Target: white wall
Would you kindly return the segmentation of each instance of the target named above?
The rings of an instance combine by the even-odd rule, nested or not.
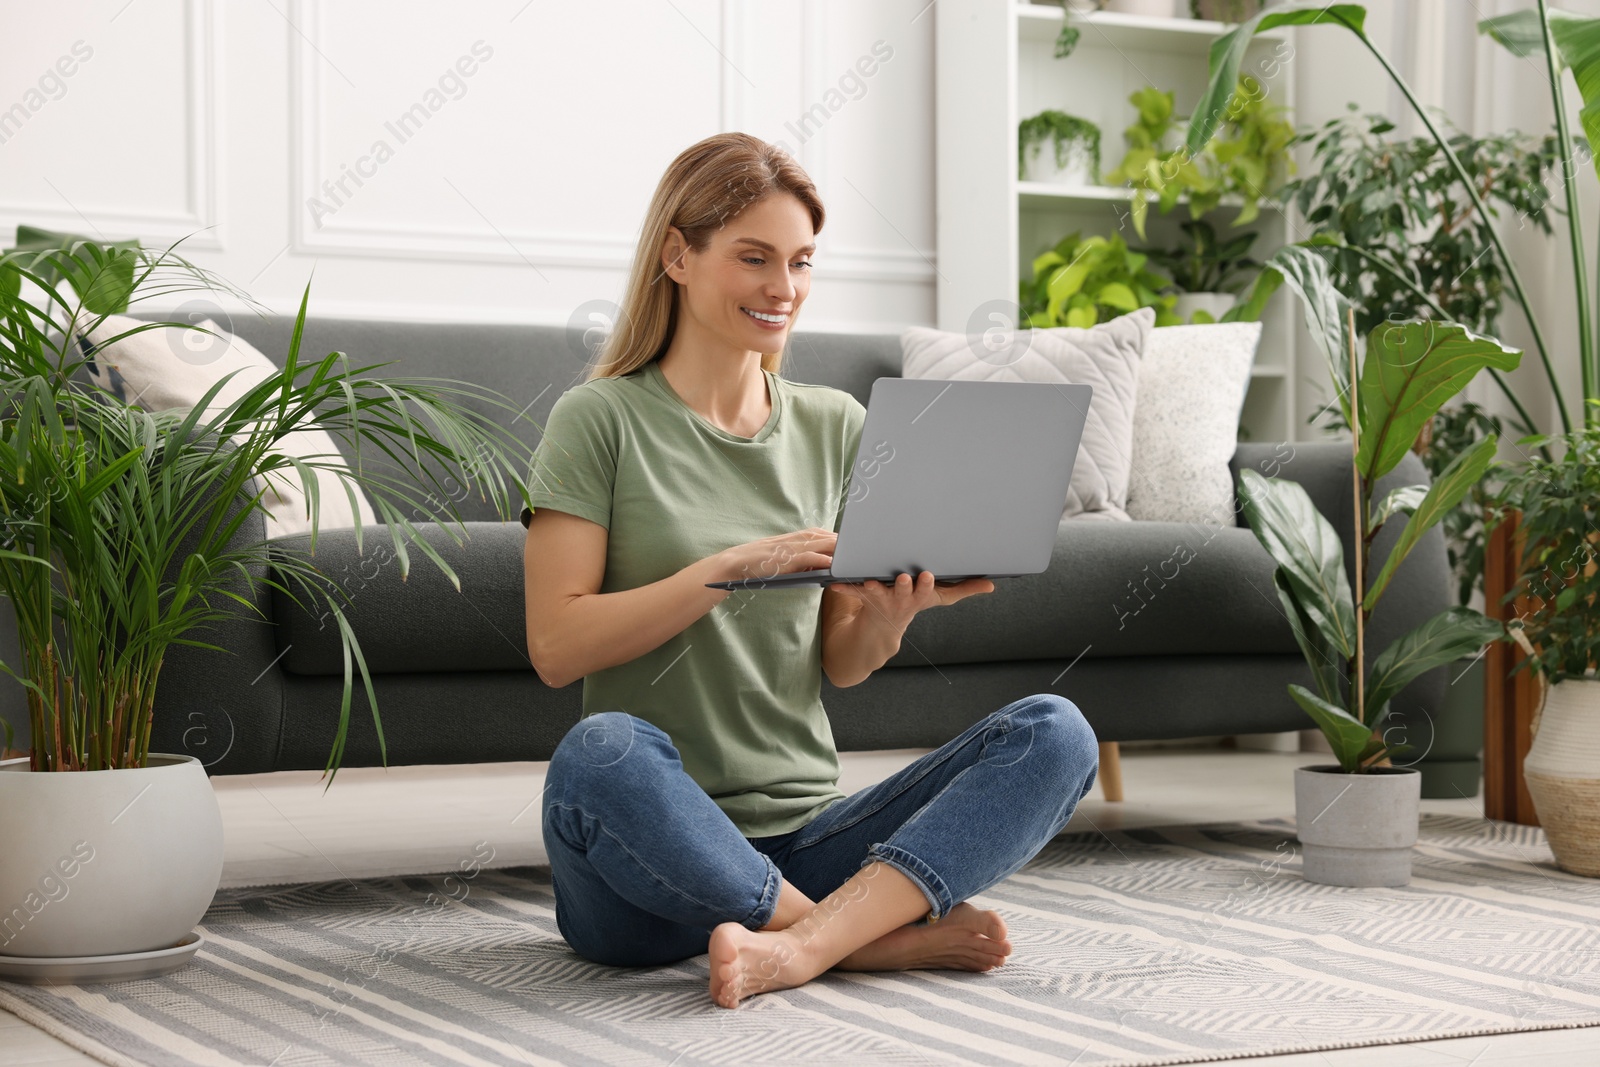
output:
[[[560,323],[588,300],[619,298],[642,217],[662,171],[680,151],[711,133],[736,129],[788,145],[815,179],[828,212],[803,329],[890,329],[932,320],[932,14],[923,0],[757,4],[732,0],[612,0],[598,5],[516,0],[468,5],[364,0],[133,0],[51,5],[5,0],[0,3],[0,109],[13,109],[0,128],[0,236],[22,222],[116,238],[175,239],[200,230],[183,247],[272,308],[292,310],[313,271],[312,311],[319,315]]]

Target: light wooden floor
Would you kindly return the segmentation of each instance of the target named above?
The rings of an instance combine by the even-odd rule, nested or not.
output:
[[[543,763],[476,766],[345,770],[326,793],[314,772],[212,779],[227,823],[225,886],[444,871],[492,847],[494,867],[544,862],[539,823]],[[1194,748],[1126,749],[1121,756],[1126,798],[1120,805],[1103,801],[1097,789],[1077,809],[1068,831],[1292,815],[1292,767],[1326,761],[1320,754]],[[1241,1060],[1257,1067],[1514,1067],[1592,1067],[1600,1062],[1599,1027],[1481,1037]],[[9,1014],[0,1011],[0,1064],[91,1064],[96,1062]],[[849,793],[885,778],[925,750],[844,754],[842,787]],[[1481,815],[1481,798],[1423,802],[1423,810]]]

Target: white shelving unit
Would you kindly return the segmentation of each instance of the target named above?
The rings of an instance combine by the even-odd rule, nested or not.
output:
[[[1183,203],[1166,216],[1150,210],[1145,241],[1134,232],[1128,210],[1133,190],[1106,186],[1071,187],[1018,180],[1018,128],[1022,119],[1050,107],[1080,116],[1101,128],[1102,171],[1113,169],[1127,148],[1122,132],[1136,117],[1128,95],[1148,84],[1175,93],[1178,113],[1189,114],[1206,85],[1210,44],[1229,28],[1220,23],[1190,19],[1159,19],[1105,12],[1071,16],[1082,33],[1073,54],[1062,60],[1052,54],[1064,17],[1060,6],[989,0],[942,0],[936,7],[936,186],[939,329],[979,333],[1015,309],[1021,281],[1032,277],[1032,260],[1070,232],[1120,234],[1133,247],[1172,245],[1189,210]],[[1256,441],[1294,440],[1301,435],[1294,408],[1295,344],[1299,318],[1288,296],[1280,292],[1269,302],[1240,430]],[[1242,70],[1260,78],[1274,101],[1293,107],[1293,80],[1285,75],[1293,30],[1259,33],[1250,44]],[[1246,226],[1260,234],[1251,253],[1259,262],[1294,237],[1292,212],[1263,203],[1260,217]],[[1239,204],[1226,202],[1206,217],[1227,237]]]

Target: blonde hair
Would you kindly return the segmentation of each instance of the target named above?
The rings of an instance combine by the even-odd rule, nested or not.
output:
[[[667,169],[656,188],[639,240],[618,323],[604,341],[596,363],[590,369],[586,380],[624,375],[638,369],[666,351],[676,326],[678,284],[662,269],[661,254],[669,227],[676,227],[695,252],[705,252],[713,235],[751,206],[778,192],[793,194],[811,214],[813,232],[820,232],[826,215],[812,181],[796,161],[782,149],[742,132],[729,132],[708,137],[683,151]],[[782,352],[762,354],[763,370],[778,372],[782,359]]]

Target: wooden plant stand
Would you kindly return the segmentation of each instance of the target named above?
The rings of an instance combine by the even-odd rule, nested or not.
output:
[[[1540,695],[1536,673],[1526,670],[1509,674],[1524,656],[1520,648],[1510,641],[1492,643],[1485,653],[1484,817],[1533,826],[1540,825],[1521,767],[1532,743],[1531,725]],[[1488,530],[1485,561],[1485,614],[1503,621],[1514,618],[1518,609],[1526,606],[1522,597],[1508,606],[1501,603],[1516,581],[1523,546],[1517,513],[1513,511],[1510,518]]]

